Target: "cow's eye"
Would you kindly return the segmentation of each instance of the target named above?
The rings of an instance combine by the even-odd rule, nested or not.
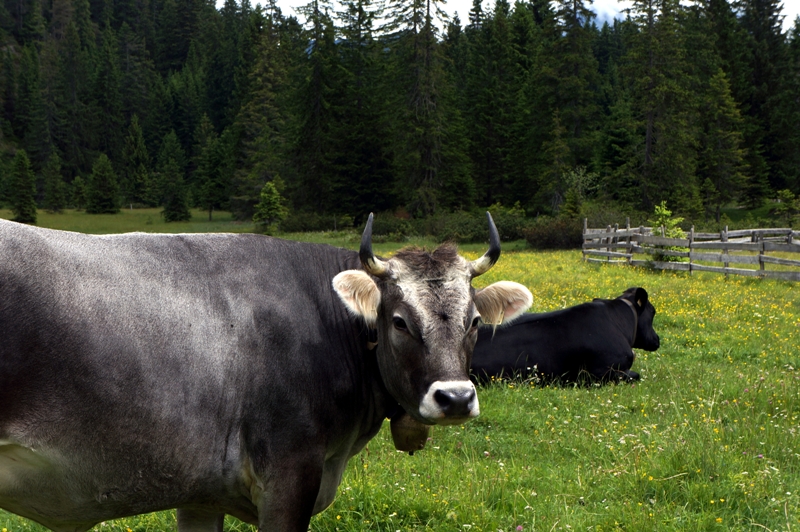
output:
[[[399,317],[393,317],[393,324],[395,328],[401,331],[406,331],[408,330],[406,322],[401,318]]]
[[[475,317],[472,322],[471,327],[474,328],[478,327],[478,326],[480,322],[480,317]]]

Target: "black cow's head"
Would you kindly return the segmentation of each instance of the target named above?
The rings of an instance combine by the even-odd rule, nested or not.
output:
[[[649,351],[656,351],[660,346],[660,339],[653,327],[653,320],[656,312],[654,306],[650,303],[647,292],[644,288],[638,287],[633,287],[626,290],[618,299],[625,299],[632,303],[634,311],[637,312],[638,317],[635,341],[632,347],[642,349]]]
[[[373,256],[371,244],[372,214],[363,233],[360,255],[364,270],[350,270],[339,273],[333,280],[334,289],[351,312],[364,318],[369,327],[378,329],[378,364],[388,391],[413,418],[426,424],[456,424],[480,414],[475,389],[469,378],[469,369],[479,322],[498,324],[519,316],[533,303],[530,290],[517,283],[500,281],[480,290],[472,289],[471,280],[489,270],[500,256],[499,236],[489,213],[490,249],[483,257],[471,262],[457,254],[455,246],[446,244],[431,252],[416,248],[404,249],[386,261]]]

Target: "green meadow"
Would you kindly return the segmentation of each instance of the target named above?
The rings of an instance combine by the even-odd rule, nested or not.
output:
[[[522,283],[533,291],[535,313],[557,309],[599,297],[611,299],[633,285],[646,288],[656,309],[655,327],[661,338],[661,349],[653,353],[639,351],[633,369],[642,375],[641,382],[600,387],[542,387],[530,382],[496,382],[479,390],[481,417],[463,426],[435,427],[425,449],[411,456],[393,449],[388,423],[364,451],[351,460],[334,505],[312,519],[311,531],[356,531],[443,530],[466,532],[656,530],[800,530],[800,288],[794,283],[701,273],[665,272],[615,265],[583,263],[580,252],[532,252],[516,241],[507,245],[497,266],[473,282],[477,288],[504,278]],[[175,530],[174,511],[103,522],[98,529],[132,531]],[[251,229],[220,217],[218,229],[211,229],[200,213],[182,229],[171,230],[181,224],[159,224],[157,211],[152,211],[152,225],[119,229],[176,232]],[[357,248],[358,233],[289,236]],[[0,530],[43,530],[37,524],[0,511]],[[228,517],[226,530],[252,530],[250,526]],[[462,246],[471,259],[483,252],[483,246]],[[386,254],[401,244],[379,244],[375,248]],[[73,230],[80,230],[79,215],[75,215]]]

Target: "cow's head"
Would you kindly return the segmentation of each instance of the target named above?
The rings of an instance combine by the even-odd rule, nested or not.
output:
[[[377,353],[379,367],[388,391],[413,418],[426,424],[456,424],[478,415],[479,407],[475,389],[469,377],[469,367],[480,321],[496,325],[519,316],[533,303],[529,289],[517,283],[501,281],[477,291],[471,285],[471,280],[489,270],[500,256],[500,245],[496,227],[487,212],[490,229],[490,249],[480,258],[471,262],[457,254],[456,246],[445,244],[431,252],[416,248],[402,249],[389,260],[381,260],[374,256],[371,244],[372,214],[363,233],[360,254],[363,270],[350,270],[339,273],[333,280],[334,289],[351,312],[362,317],[370,328],[377,329],[378,346]]]
[[[660,339],[653,327],[653,320],[656,313],[654,306],[650,303],[647,292],[644,288],[638,287],[633,287],[626,290],[620,297],[620,299],[625,299],[632,303],[632,307],[638,316],[635,341],[632,347],[650,351],[656,351],[660,346]]]

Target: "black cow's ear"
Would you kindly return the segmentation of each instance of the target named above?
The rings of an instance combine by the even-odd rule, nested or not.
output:
[[[647,304],[648,300],[648,295],[647,291],[643,288],[640,287],[636,289],[635,296],[635,300],[638,307],[643,308]]]

